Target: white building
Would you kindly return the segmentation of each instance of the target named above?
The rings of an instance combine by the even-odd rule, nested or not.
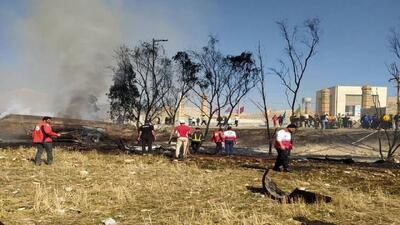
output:
[[[353,116],[357,118],[361,116],[363,110],[371,108],[375,105],[379,107],[386,107],[387,101],[387,87],[373,87],[367,85],[363,86],[336,86],[328,88],[323,89],[316,92],[316,114],[321,115],[321,114],[338,115],[338,114],[345,115]]]

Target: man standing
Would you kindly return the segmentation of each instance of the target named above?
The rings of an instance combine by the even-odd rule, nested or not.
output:
[[[191,136],[191,145],[192,149],[194,152],[195,153],[198,151],[201,145],[201,143],[203,140],[203,135],[200,129],[200,127],[196,127],[195,130]]]
[[[149,120],[146,120],[144,124],[139,128],[138,133],[138,142],[140,142],[142,146],[142,154],[152,151],[152,143],[156,140],[156,136],[155,132],[154,127],[150,122]],[[146,148],[147,146],[147,150],[146,152]]]
[[[273,168],[274,171],[280,171],[280,167],[283,166],[283,171],[286,172],[290,172],[289,167],[289,159],[290,151],[292,150],[293,146],[292,135],[295,130],[296,130],[297,126],[293,124],[289,124],[286,128],[278,131],[276,135],[275,147],[278,153],[278,155],[275,164]]]
[[[175,153],[175,157],[174,161],[177,161],[179,157],[181,147],[183,147],[182,159],[183,157],[184,159],[187,155],[188,148],[189,142],[189,135],[191,134],[192,130],[193,129],[186,125],[184,120],[180,120],[180,125],[175,128],[175,133],[178,135],[177,140]]]
[[[239,117],[237,114],[235,117],[235,122],[234,120],[235,126],[236,127],[238,127],[239,121]]]
[[[51,117],[45,116],[44,118],[43,116],[41,123],[38,124],[32,134],[33,142],[35,143],[37,150],[34,161],[36,165],[41,165],[41,156],[44,150],[46,150],[47,156],[47,165],[51,165],[53,161],[52,146],[52,137],[60,137],[61,135],[52,131],[51,124]]]
[[[232,127],[230,126],[228,126],[226,131],[225,131],[223,135],[225,143],[225,151],[228,156],[231,156],[233,154],[234,146],[236,143],[237,139],[236,132],[232,130]]]
[[[274,116],[272,118],[273,124],[275,129],[277,126],[278,122],[278,118],[276,114],[274,114]]]
[[[213,132],[211,140],[216,144],[215,154],[221,153],[223,149],[222,144],[222,143],[224,139],[223,133],[223,129],[221,128],[220,128],[219,129]]]

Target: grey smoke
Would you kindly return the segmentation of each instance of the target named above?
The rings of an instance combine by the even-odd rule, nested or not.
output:
[[[120,22],[119,18],[121,14],[116,8],[111,7],[107,2],[99,0],[87,0],[83,1],[77,0],[39,0],[32,3],[31,16],[22,23],[26,47],[31,50],[33,45],[34,49],[40,67],[46,67],[42,76],[45,82],[52,82],[52,84],[43,84],[51,89],[51,85],[57,86],[52,103],[58,116],[88,119],[96,119],[96,110],[91,97],[99,98],[107,88],[107,79],[110,75],[110,71],[107,67],[111,65],[113,49],[119,44],[121,39]]]
[[[108,67],[113,65],[113,53],[115,48],[121,44],[126,44],[131,47],[135,46],[141,41],[148,41],[154,38],[164,38],[169,40],[165,44],[165,48],[170,55],[179,50],[196,49],[206,43],[208,32],[205,20],[212,17],[215,6],[214,1],[197,1],[175,0],[171,1],[157,0],[152,1],[132,0],[28,0],[23,2],[24,13],[0,4],[0,21],[7,21],[7,32],[0,33],[4,39],[8,40],[11,54],[0,54],[0,117],[9,113],[18,113],[40,115],[62,116],[89,119],[107,119],[108,102],[105,95],[111,82],[111,71]],[[94,102],[91,96],[99,100]]]

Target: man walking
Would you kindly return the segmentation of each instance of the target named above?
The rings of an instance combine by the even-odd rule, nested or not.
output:
[[[142,154],[145,154],[151,151],[152,151],[152,143],[155,141],[156,137],[154,127],[150,122],[149,120],[146,120],[144,124],[139,128],[138,133],[138,142],[141,143],[142,147]],[[146,149],[147,146],[147,151]]]
[[[182,156],[183,160],[187,155],[188,148],[189,142],[189,135],[191,134],[192,130],[193,129],[186,125],[184,120],[181,120],[179,125],[175,128],[175,133],[178,135],[177,140],[175,153],[175,157],[174,161],[177,161],[179,157],[180,153],[181,147],[183,148]]]
[[[286,172],[290,172],[289,167],[289,156],[291,151],[293,147],[292,135],[295,130],[296,130],[297,126],[293,124],[289,124],[286,128],[278,131],[276,135],[275,147],[278,153],[275,164],[273,168],[274,171],[279,171],[280,173],[280,167],[283,166],[283,171]]]
[[[236,132],[232,130],[232,127],[230,126],[228,126],[226,131],[225,131],[223,135],[225,143],[225,151],[228,156],[231,156],[233,153],[235,143],[236,145],[237,139]]]
[[[35,143],[37,150],[34,161],[36,165],[41,165],[41,156],[44,150],[46,150],[47,156],[47,164],[50,165],[53,163],[52,144],[52,137],[60,137],[61,135],[52,131],[51,124],[51,117],[47,116],[43,117],[41,122],[35,127],[35,129],[32,134],[33,143]]]

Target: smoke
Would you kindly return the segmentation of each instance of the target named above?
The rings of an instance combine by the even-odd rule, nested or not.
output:
[[[175,0],[171,1],[157,0],[152,1],[132,0],[30,0],[20,2],[20,9],[11,3],[0,6],[0,40],[7,40],[0,43],[0,113],[26,113],[40,115],[60,116],[73,118],[92,119],[103,119],[108,118],[107,111],[109,107],[105,94],[111,83],[112,73],[109,68],[114,62],[113,58],[114,50],[123,43],[133,47],[141,41],[149,41],[153,38],[169,39],[165,44],[166,51],[172,55],[178,50],[195,49],[206,43],[209,32],[204,20],[211,18],[212,12],[215,7],[214,1],[197,1]],[[3,97],[16,95],[11,98]]]
[[[41,74],[36,77],[42,80],[41,88],[52,94],[53,101],[48,103],[52,105],[56,116],[87,119],[97,119],[96,101],[98,97],[102,96],[107,88],[110,71],[107,67],[111,65],[113,49],[119,44],[121,39],[120,18],[121,12],[107,2],[100,0],[67,0],[39,0],[32,1],[30,15],[20,23],[22,37],[25,51],[29,58],[37,59],[31,62],[35,74]]]

